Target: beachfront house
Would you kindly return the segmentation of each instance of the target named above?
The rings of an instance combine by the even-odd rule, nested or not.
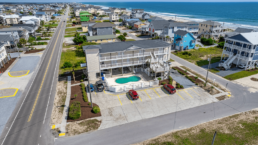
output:
[[[169,67],[166,63],[170,58],[171,49],[171,45],[163,41],[155,40],[142,40],[138,41],[119,42],[111,43],[107,43],[99,45],[92,45],[82,46],[85,53],[87,66],[89,78],[89,80],[96,80],[100,79],[101,74],[104,72],[106,77],[112,77],[115,75],[123,75],[128,73],[132,74],[136,72],[143,72],[150,76],[158,75],[165,79],[168,78]]]
[[[228,57],[224,62],[219,64],[220,67],[224,67],[226,70],[231,68],[232,64],[244,66],[245,70],[254,68],[258,66],[258,32],[251,32],[249,33],[241,33],[230,37],[226,37],[225,39],[225,43],[221,57],[221,60],[226,59],[224,58]]]
[[[87,36],[87,41],[90,42],[104,43],[109,42],[114,42],[116,41],[115,28],[116,25],[108,22],[104,22],[102,23],[97,23],[91,24],[93,23],[88,23],[88,32],[89,36]]]
[[[216,39],[216,40],[220,38],[219,37],[223,35],[223,32],[225,32],[226,28],[225,28],[219,23],[214,21],[208,20],[209,21],[200,22],[199,24],[198,37],[202,38],[203,37],[207,39],[209,38]]]
[[[2,15],[0,16],[1,18],[1,23],[4,25],[18,24],[19,23],[19,19],[20,19],[19,15],[13,15],[15,14],[11,15]]]
[[[164,26],[170,25],[168,24],[170,23],[166,20],[154,20],[156,21],[151,21],[149,25],[149,35],[156,37],[154,36],[160,36],[160,35],[163,31]]]
[[[258,32],[257,31],[253,29],[243,28],[238,27],[237,29],[236,29],[232,32],[225,33],[225,37],[230,37],[238,34],[243,33]]]
[[[119,19],[119,15],[116,13],[111,13],[110,12],[109,17],[110,22],[118,21]]]
[[[143,20],[147,20],[151,18],[150,14],[146,13],[143,14],[141,19]]]
[[[134,18],[142,19],[142,17],[144,13],[144,9],[132,9],[131,14],[132,15],[129,17]]]
[[[196,40],[193,35],[193,34],[184,30],[179,30],[174,33],[174,38],[173,45],[174,49],[179,50],[185,50],[194,49],[195,47]]]
[[[1,42],[0,43],[0,68],[4,67],[5,64],[8,63],[9,60],[11,59],[9,55],[7,54],[5,46],[5,43]]]

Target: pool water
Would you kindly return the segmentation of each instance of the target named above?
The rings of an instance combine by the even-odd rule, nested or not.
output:
[[[114,81],[119,84],[123,84],[131,82],[136,82],[140,80],[141,80],[141,78],[137,76],[130,76],[132,77],[123,78],[119,78]]]

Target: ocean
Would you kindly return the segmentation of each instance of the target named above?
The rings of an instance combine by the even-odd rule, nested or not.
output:
[[[208,3],[200,2],[84,2],[84,4],[89,4],[101,6],[105,8],[111,7],[126,8],[129,10],[134,9],[144,9],[148,13],[155,15],[176,17],[179,18],[187,19],[199,22],[201,21],[210,20],[217,21],[222,23],[226,26],[233,27],[245,27],[258,29],[258,2],[206,2]]]

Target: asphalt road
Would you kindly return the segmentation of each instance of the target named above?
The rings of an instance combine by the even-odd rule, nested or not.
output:
[[[252,93],[248,88],[230,81],[224,79],[216,75],[210,73],[209,78],[211,79],[215,79],[215,81],[228,88],[232,94],[232,98],[227,100],[222,101],[201,106],[165,115],[143,120],[138,121],[106,129],[100,130],[94,132],[82,134],[77,136],[70,137],[60,138],[56,140],[55,144],[60,145],[77,145],[86,143],[92,145],[99,145],[103,144],[108,145],[124,145],[136,143],[155,137],[173,130],[186,128],[194,126],[199,124],[231,115],[241,112],[247,111],[258,107],[258,92]],[[204,69],[173,55],[170,57],[183,65],[188,67],[205,76],[207,72]]]
[[[60,58],[62,47],[62,42],[66,25],[66,21],[64,22],[62,21],[66,20],[67,14],[66,12],[66,16],[62,16],[61,20],[55,32],[44,53],[40,63],[31,80],[27,86],[23,94],[11,116],[8,121],[2,134],[0,140],[0,145],[38,145],[53,144],[54,139],[50,131],[50,120],[52,110],[52,106],[55,94],[55,89],[57,80],[58,70]]]

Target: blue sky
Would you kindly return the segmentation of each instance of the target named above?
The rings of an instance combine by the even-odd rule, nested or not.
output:
[[[43,0],[45,1],[39,0],[0,0],[0,2],[124,2],[122,1],[127,2],[258,2],[258,0]]]

